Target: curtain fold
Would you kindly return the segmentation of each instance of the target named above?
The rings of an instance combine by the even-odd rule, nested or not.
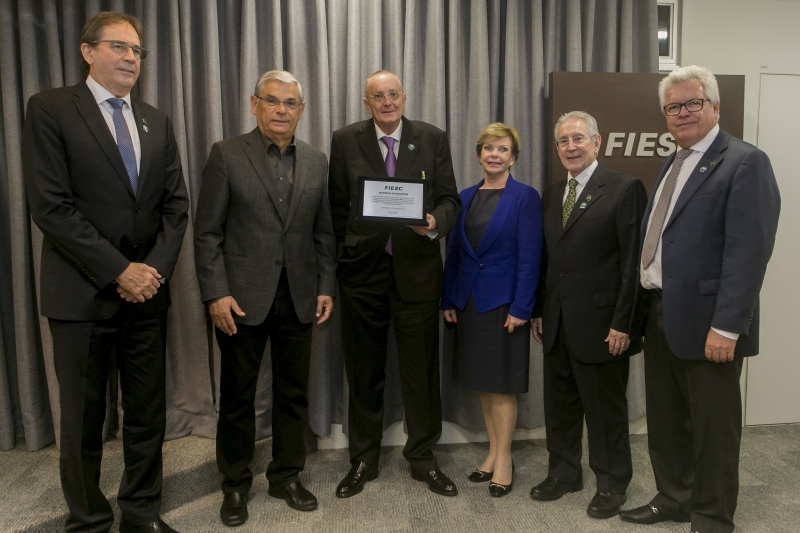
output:
[[[448,132],[459,190],[477,182],[481,176],[473,145],[483,126],[501,120],[518,128],[523,146],[513,177],[543,191],[552,125],[547,123],[548,75],[553,70],[612,72],[656,72],[658,68],[656,0],[610,0],[17,0],[0,4],[0,246],[0,450],[24,443],[32,451],[55,442],[60,415],[48,323],[38,314],[38,266],[42,235],[30,221],[25,199],[20,140],[26,101],[35,93],[85,79],[79,55],[80,30],[87,19],[101,9],[124,11],[135,15],[144,23],[144,45],[150,52],[134,94],[167,113],[172,119],[194,214],[206,159],[213,142],[249,131],[256,125],[248,101],[259,75],[269,69],[290,69],[302,82],[307,106],[296,135],[327,153],[332,131],[368,116],[362,102],[365,77],[383,67],[399,74],[409,98],[405,116],[434,124]],[[167,384],[169,438],[192,435],[215,436],[220,355],[202,302],[195,274],[190,225],[172,283],[173,304],[169,312]],[[347,403],[341,348],[340,318],[336,312],[330,322],[314,329],[310,390],[311,428],[316,435],[329,435],[331,423],[346,423]],[[451,379],[453,331],[442,327],[442,395],[444,419],[477,431],[484,428],[476,395],[459,389]],[[543,425],[540,346],[533,345],[530,392],[519,397],[519,428],[534,428]],[[258,437],[271,433],[271,375],[268,353],[259,375]],[[385,426],[403,418],[392,337],[387,372]],[[632,364],[629,397],[631,419],[645,414],[641,355]],[[117,434],[113,416],[109,431]]]

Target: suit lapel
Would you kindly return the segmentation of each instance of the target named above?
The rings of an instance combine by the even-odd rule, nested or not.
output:
[[[285,229],[290,226],[304,192],[305,184],[308,172],[308,159],[305,155],[305,148],[295,137],[295,162],[294,175],[292,187],[291,201],[284,225]]]
[[[715,140],[709,148],[702,156],[690,175],[681,192],[674,206],[669,219],[666,223],[664,229],[668,228],[671,222],[676,218],[702,185],[714,172],[720,165],[724,157],[722,154],[727,148],[728,141],[727,135],[723,136],[721,129],[720,132]]]
[[[136,129],[135,133],[139,136],[141,151],[140,157],[138,186],[140,194],[146,182],[146,178],[152,152],[152,144],[151,137],[145,129],[147,122],[147,117],[141,111],[143,107],[141,102],[132,98],[131,101],[133,105],[133,111],[135,119]]]
[[[416,176],[408,175],[413,165],[420,147],[419,136],[412,124],[409,120],[403,118],[403,127],[398,154],[395,177],[402,178],[420,178],[422,175]]]
[[[515,196],[516,188],[516,183],[509,174],[506,185],[497,206],[492,214],[483,234],[481,238],[477,252],[478,256],[482,255],[491,245],[496,239],[500,233],[505,223]]]
[[[74,87],[73,102],[98,144],[107,157],[118,176],[123,182],[130,194],[134,195],[128,174],[114,138],[93,95],[84,81]]]
[[[284,219],[284,212],[279,202],[280,196],[275,180],[274,171],[269,165],[260,131],[256,127],[252,132],[243,138],[244,144],[244,151],[253,166],[256,173],[259,179],[267,191],[272,202],[275,208],[282,220]]]
[[[578,197],[562,232],[562,237],[575,223],[581,217],[595,205],[603,193],[602,188],[605,184],[605,172],[603,168],[598,165]]]
[[[359,143],[365,158],[370,162],[376,176],[388,177],[384,160],[378,142],[373,119],[369,119],[363,123],[360,135]]]

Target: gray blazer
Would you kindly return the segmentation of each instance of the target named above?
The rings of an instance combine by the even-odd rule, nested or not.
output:
[[[327,160],[325,154],[296,138],[296,163],[291,201],[285,219],[278,205],[279,196],[274,171],[269,165],[260,132],[257,128],[249,133],[214,144],[205,167],[194,225],[195,262],[202,300],[207,303],[231,294],[245,314],[244,318],[233,315],[236,322],[246,325],[257,325],[264,321],[272,304],[280,277],[284,257],[291,295],[299,320],[308,323],[315,320],[316,295],[335,295],[335,243],[327,191]]]

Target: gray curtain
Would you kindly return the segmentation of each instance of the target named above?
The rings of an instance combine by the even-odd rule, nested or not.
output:
[[[331,131],[368,116],[361,101],[364,79],[376,69],[386,68],[399,74],[408,95],[406,117],[428,121],[448,131],[459,189],[475,183],[481,175],[472,146],[484,125],[499,120],[516,126],[524,143],[514,177],[543,191],[551,126],[547,122],[548,74],[552,71],[652,72],[658,69],[656,0],[15,0],[2,0],[0,4],[0,243],[0,449],[9,449],[23,441],[31,451],[54,443],[60,416],[48,326],[38,313],[38,265],[42,234],[29,222],[21,170],[20,139],[26,101],[31,95],[50,88],[77,83],[84,78],[79,57],[79,33],[86,19],[101,9],[123,11],[139,16],[145,30],[144,46],[151,50],[134,93],[172,116],[191,200],[198,198],[203,167],[212,142],[249,131],[256,125],[247,102],[259,75],[269,69],[288,69],[301,80],[308,104],[297,135],[327,153]],[[193,434],[212,437],[215,433],[219,356],[194,276],[191,226],[173,279],[173,304],[169,316],[168,367],[168,439]],[[318,435],[329,435],[331,423],[346,423],[346,386],[342,365],[339,315],[314,331],[311,387],[311,429]],[[445,419],[479,431],[483,426],[476,397],[457,388],[450,379],[451,332],[443,327],[442,392]],[[519,425],[522,429],[542,426],[540,349],[532,348],[531,393],[520,396]],[[387,369],[386,425],[403,418],[393,349]],[[258,410],[260,438],[270,433],[270,374],[268,356],[260,374]],[[641,358],[632,364],[630,396],[632,419],[644,414]],[[113,412],[117,384],[112,380],[108,395]],[[116,416],[112,416],[108,427],[114,433]]]

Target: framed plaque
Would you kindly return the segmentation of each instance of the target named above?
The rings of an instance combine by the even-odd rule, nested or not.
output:
[[[425,200],[428,196],[429,180],[415,178],[405,179],[370,176],[360,176],[358,180],[357,211],[356,219],[363,221],[374,221],[423,226],[427,225]]]

